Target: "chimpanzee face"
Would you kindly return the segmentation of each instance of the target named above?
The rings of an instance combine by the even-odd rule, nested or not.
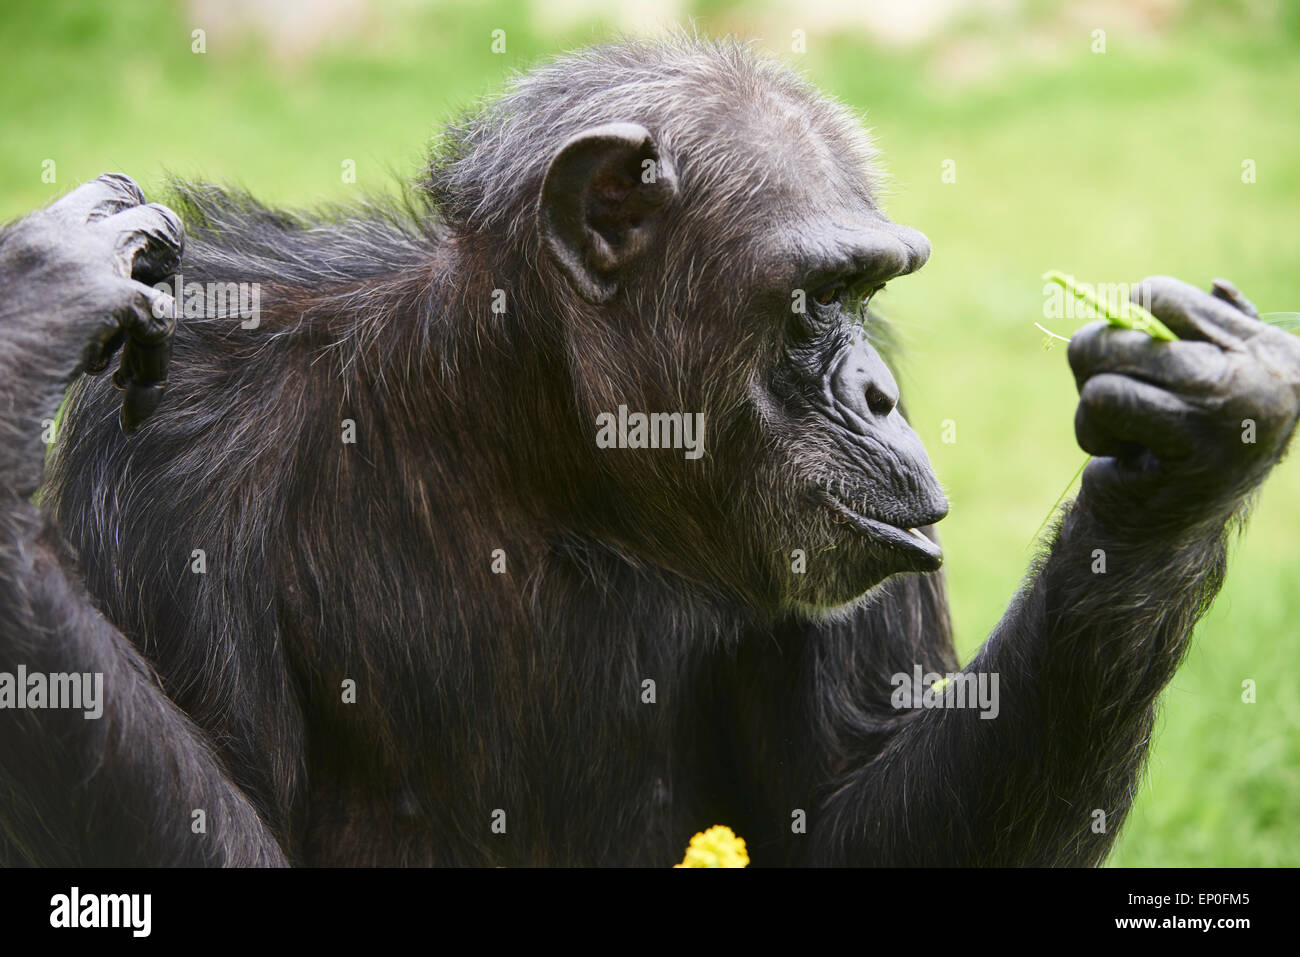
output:
[[[869,303],[888,281],[920,268],[930,254],[929,241],[918,231],[892,223],[875,209],[863,207],[853,215],[845,211],[814,233],[801,232],[792,247],[775,251],[763,273],[773,278],[767,287],[771,322],[780,343],[774,363],[751,384],[751,401],[771,448],[770,478],[790,502],[789,510],[776,515],[769,529],[803,551],[805,561],[788,554],[791,599],[821,608],[851,601],[892,572],[937,570],[942,560],[938,544],[918,529],[941,520],[949,509],[921,442],[900,411],[898,383],[873,344]]]
[[[702,413],[703,447],[697,457],[646,454],[618,460],[620,498],[628,498],[626,537],[687,574],[737,576],[727,583],[760,604],[823,610],[851,603],[888,575],[902,571],[931,571],[941,565],[940,547],[919,529],[943,518],[948,508],[920,440],[900,412],[898,384],[871,341],[867,304],[888,281],[918,269],[930,255],[929,241],[919,232],[889,221],[876,207],[866,182],[847,161],[782,184],[779,171],[749,193],[743,209],[731,208],[692,181],[690,160],[659,149],[652,134],[637,124],[610,124],[570,139],[553,161],[540,197],[539,230],[552,259],[587,303],[600,309],[599,326],[583,335],[618,344],[607,363],[634,411]]]

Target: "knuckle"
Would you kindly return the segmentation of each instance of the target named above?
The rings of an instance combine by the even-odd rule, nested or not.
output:
[[[128,310],[142,318],[150,318],[154,316],[155,305],[163,298],[163,294],[139,283],[128,279],[122,279],[117,284],[119,309]]]
[[[147,208],[157,215],[165,228],[164,238],[174,242],[179,241],[184,234],[184,228],[180,217],[168,207],[160,203],[152,202],[147,204]]]
[[[1152,292],[1169,291],[1177,291],[1189,288],[1186,284],[1174,277],[1162,274],[1155,274],[1144,278],[1135,286],[1135,290],[1144,290]]]
[[[145,198],[142,190],[134,180],[122,173],[111,172],[100,174],[95,181],[109,187],[113,194],[113,199],[129,201],[132,205],[138,205],[144,202]]]
[[[1100,405],[1102,401],[1112,393],[1105,376],[1091,378],[1084,383],[1079,392],[1079,407],[1081,412],[1085,409],[1094,409]]]
[[[141,291],[133,302],[132,307],[140,322],[132,331],[133,338],[145,345],[163,342],[171,338],[175,328],[174,309],[174,300],[170,296],[163,294],[147,295]]]
[[[1148,411],[1146,397],[1150,393],[1145,393],[1135,387],[1134,381],[1119,373],[1102,373],[1089,379],[1080,391],[1080,402],[1095,413],[1113,418],[1143,415]]]
[[[1101,447],[1101,432],[1095,419],[1084,407],[1080,406],[1076,413],[1074,423],[1074,431],[1077,444],[1084,450],[1095,454]]]
[[[1090,434],[1090,422],[1091,416],[1086,406],[1081,402],[1076,409],[1074,420],[1075,437],[1082,441]]]
[[[1087,362],[1095,351],[1098,339],[1107,325],[1104,321],[1092,321],[1081,328],[1072,336],[1067,346],[1067,356],[1072,367],[1077,367]]]
[[[1130,290],[1130,300],[1146,308],[1153,313],[1158,315],[1172,311],[1180,314],[1186,311],[1186,302],[1189,293],[1197,292],[1193,287],[1173,277],[1165,275],[1155,275],[1144,278]]]

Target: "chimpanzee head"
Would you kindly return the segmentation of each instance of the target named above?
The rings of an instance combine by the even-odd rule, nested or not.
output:
[[[504,96],[455,132],[430,183],[444,215],[463,236],[500,237],[495,262],[519,271],[517,321],[565,365],[560,380],[586,453],[556,467],[573,524],[633,555],[765,608],[831,609],[853,602],[891,573],[938,569],[941,550],[918,529],[942,519],[948,508],[920,441],[899,410],[899,387],[877,349],[867,304],[886,282],[919,269],[931,251],[923,234],[890,221],[877,204],[872,148],[854,117],[775,61],[734,43],[688,39],[591,49],[520,77]],[[702,414],[703,437],[688,432]]]

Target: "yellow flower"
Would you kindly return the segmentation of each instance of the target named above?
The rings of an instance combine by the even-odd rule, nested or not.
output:
[[[674,865],[675,868],[742,868],[748,866],[749,860],[744,839],[736,836],[730,828],[725,826],[715,826],[702,833],[695,834],[691,839],[682,864]]]

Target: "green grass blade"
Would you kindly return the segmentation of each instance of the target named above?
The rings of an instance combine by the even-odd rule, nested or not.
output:
[[[1156,317],[1140,305],[1128,301],[1118,304],[1117,310],[1112,310],[1100,301],[1092,291],[1077,284],[1073,277],[1057,269],[1043,273],[1042,280],[1056,283],[1077,299],[1089,306],[1096,315],[1104,318],[1113,326],[1145,332],[1154,338],[1165,341],[1176,341],[1178,337]]]

